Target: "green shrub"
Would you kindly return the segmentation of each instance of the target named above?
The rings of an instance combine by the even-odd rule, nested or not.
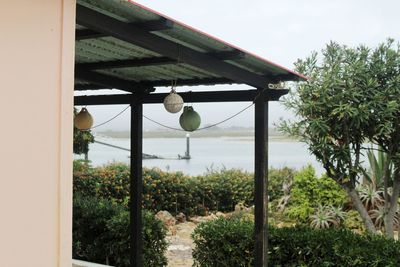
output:
[[[400,266],[400,244],[395,241],[378,236],[362,236],[345,229],[335,229],[315,230],[305,227],[283,228],[277,228],[269,227],[269,264],[276,267],[283,266],[355,266],[363,267],[368,266],[384,267],[391,266]],[[192,236],[196,246],[193,253],[196,266],[204,267],[253,266],[254,243],[253,238],[254,223],[248,220],[219,218],[213,221],[200,224],[195,230]]]
[[[283,195],[283,190],[282,186],[285,184],[292,184],[294,179],[295,172],[293,168],[284,167],[280,169],[274,168],[269,169],[269,201],[272,202],[279,200],[284,194]]]
[[[145,262],[144,266],[154,267],[155,266],[167,266],[167,261],[165,255],[167,247],[167,243],[165,239],[166,235],[166,230],[163,223],[155,218],[153,214],[147,211],[143,212],[143,232],[142,230],[144,245],[143,243],[144,249],[143,253]],[[113,246],[113,251],[116,258],[116,263],[115,265],[120,267],[129,266],[129,249],[130,245],[129,232],[129,227],[130,223],[128,211],[123,211],[108,222],[107,226],[110,230],[110,232],[114,239]]]
[[[291,197],[287,211],[287,215],[292,218],[304,223],[308,221],[310,215],[314,213],[316,208],[320,205],[325,206],[332,206],[339,207],[344,205],[347,200],[347,196],[344,190],[331,179],[324,175],[319,178],[316,176],[315,171],[311,166],[308,166],[295,174],[293,186],[291,192]]]
[[[346,214],[345,219],[343,223],[345,228],[348,229],[353,230],[357,230],[361,232],[365,231],[365,227],[361,217],[359,213],[355,210],[350,210],[346,212]]]
[[[74,258],[122,267],[129,267],[129,213],[123,205],[102,198],[90,197],[85,197],[75,194],[73,206],[73,250]],[[158,220],[149,211],[143,211],[143,219],[144,259],[144,266],[150,267],[155,266],[167,266],[167,261],[165,255],[167,244],[165,240],[166,235],[166,231],[162,223]]]
[[[253,243],[253,229],[254,225],[251,220],[243,219],[226,219],[221,218],[205,223],[201,223],[194,231],[192,235],[195,247],[192,254],[195,261],[194,267],[212,267],[216,266],[221,267],[244,267],[253,265],[253,252],[254,248]]]
[[[239,170],[231,169],[233,170],[222,169],[217,171],[211,170],[201,176],[189,177],[180,172],[165,172],[156,168],[150,169],[143,169],[143,204],[144,208],[154,211],[166,210],[174,214],[181,212],[187,215],[202,215],[209,211],[221,211],[226,212],[234,210],[235,205],[240,202],[248,206],[253,205],[254,187],[254,183],[253,174]],[[82,194],[86,196],[96,196],[113,200],[119,203],[128,203],[129,197],[129,166],[124,164],[116,163],[101,167],[95,168],[91,168],[85,165],[74,163],[74,192]],[[293,170],[286,168],[281,170],[275,169],[270,169],[271,192],[271,196],[276,197],[280,196],[281,184],[292,176]]]

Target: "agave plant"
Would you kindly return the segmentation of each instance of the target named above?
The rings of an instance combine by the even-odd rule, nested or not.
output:
[[[375,186],[371,185],[362,185],[358,187],[358,190],[360,198],[360,199],[366,208],[367,210],[371,210],[381,205],[384,201],[383,196],[382,198],[383,192],[381,189],[377,189]]]
[[[377,208],[369,211],[370,216],[372,220],[373,220],[376,227],[380,229],[384,227],[385,209],[383,206],[378,206]],[[393,222],[394,225],[399,225],[400,221],[399,213],[398,211],[395,215]]]
[[[339,222],[334,213],[329,206],[325,206],[319,205],[319,206],[315,214],[310,216],[310,226],[316,229],[323,229],[328,228],[332,226],[338,226]]]
[[[336,207],[331,205],[330,204],[329,209],[338,222],[339,223],[340,223],[346,219],[346,212],[342,210],[344,209],[341,207]]]
[[[381,229],[384,225],[385,210],[383,206],[378,206],[377,208],[369,211],[370,216],[371,218],[374,222],[375,226],[379,229]]]
[[[385,169],[386,164],[389,164],[388,171],[390,175],[389,182],[391,182],[393,178],[393,166],[392,162],[387,163],[388,159],[389,161],[387,154],[380,149],[378,150],[377,155],[374,152],[374,148],[369,148],[371,149],[367,149],[367,156],[370,167],[370,170],[368,171],[363,170],[364,178],[364,184],[368,184],[373,186],[377,188],[383,187],[384,182],[383,180]]]

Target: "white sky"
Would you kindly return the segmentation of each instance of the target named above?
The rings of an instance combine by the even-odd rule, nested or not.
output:
[[[177,20],[201,30],[288,68],[293,69],[293,63],[299,58],[306,58],[312,51],[321,49],[331,40],[351,46],[363,44],[373,47],[390,37],[400,42],[400,0],[282,0],[278,1],[260,0],[155,0],[148,1],[137,0],[136,2],[145,5]],[[226,103],[222,104],[194,104],[195,109],[202,116],[202,125],[218,122],[245,107],[248,103]],[[147,116],[174,127],[178,126],[179,115],[170,114],[160,105],[146,105],[144,111]],[[123,109],[125,106],[100,107],[88,107],[95,120],[95,125],[107,120]],[[233,126],[253,127],[253,109],[249,109],[245,113],[222,125],[226,127]],[[97,129],[129,130],[129,110],[110,123]],[[270,124],[277,121],[281,117],[291,117],[290,113],[284,110],[279,103],[271,103],[270,108]],[[144,130],[159,127],[144,119]],[[206,90],[211,87],[199,87],[195,90]],[[194,88],[183,88],[179,91],[191,90]],[[241,85],[234,88],[246,88]]]

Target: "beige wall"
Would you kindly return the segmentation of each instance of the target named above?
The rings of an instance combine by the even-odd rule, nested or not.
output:
[[[72,177],[71,179],[72,145],[73,70],[74,49],[75,0],[26,0],[12,1],[0,0],[0,114],[1,118],[0,143],[0,267],[71,267],[71,203]]]

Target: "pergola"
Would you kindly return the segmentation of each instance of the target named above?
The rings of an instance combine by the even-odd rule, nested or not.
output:
[[[255,101],[255,161],[254,172],[255,196],[255,267],[267,267],[267,229],[268,141],[268,102],[277,100],[289,91],[285,89],[269,89],[268,85],[284,81],[297,81],[306,80],[303,76],[208,35],[131,1],[109,0],[78,0],[76,14],[75,90],[119,89],[127,94],[79,96],[75,96],[75,105],[106,105],[131,104],[131,131],[130,218],[131,222],[130,235],[131,267],[143,266],[141,224],[142,182],[142,133],[143,105],[162,103],[167,93],[157,93],[156,87],[170,86],[173,80],[177,80],[177,86],[186,86],[228,84],[245,84],[255,89],[247,90],[178,92],[186,102],[224,102]]]

